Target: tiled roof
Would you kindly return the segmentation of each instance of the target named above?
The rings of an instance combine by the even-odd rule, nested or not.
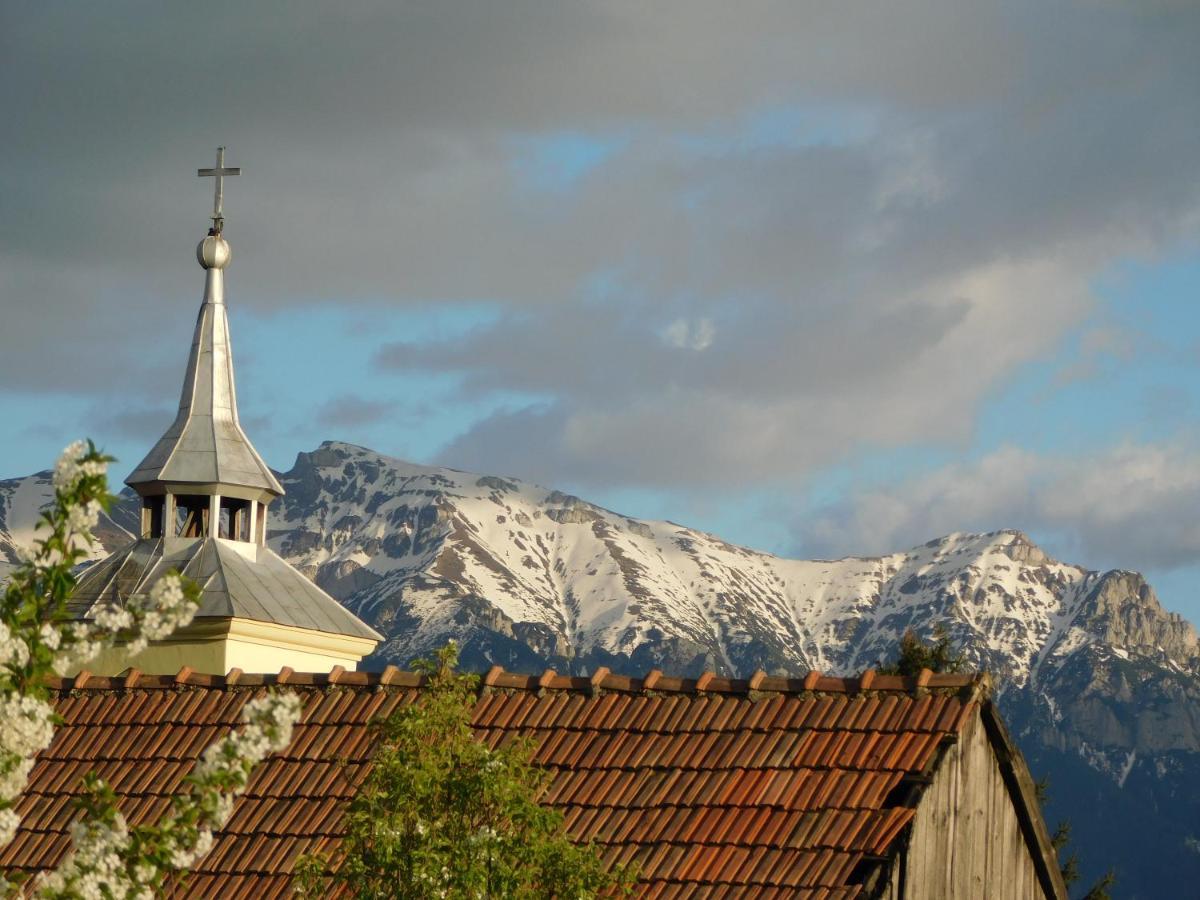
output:
[[[655,671],[642,678],[619,677],[602,670],[590,678],[517,675],[493,668],[483,679],[473,721],[480,738],[493,745],[517,731],[537,741],[535,761],[555,773],[545,800],[562,810],[571,836],[595,841],[609,861],[639,864],[641,894],[650,897],[754,896],[846,900],[857,896],[864,876],[886,858],[914,813],[913,800],[946,745],[986,700],[987,679],[925,672],[917,679],[889,676],[778,678],[758,674],[748,680],[668,678]],[[81,676],[54,682],[57,709],[64,720],[51,745],[38,759],[18,810],[24,820],[15,840],[0,853],[0,867],[34,870],[55,866],[65,852],[80,778],[91,770],[110,782],[132,823],[157,821],[203,749],[235,726],[244,703],[269,687],[283,685],[304,697],[306,711],[289,747],[257,769],[230,820],[179,895],[228,898],[288,896],[292,864],[301,853],[327,850],[338,840],[342,807],[364,777],[374,743],[367,723],[420,694],[420,677],[391,668],[381,673],[335,671],[327,675],[198,675],[185,669],[176,676]]]

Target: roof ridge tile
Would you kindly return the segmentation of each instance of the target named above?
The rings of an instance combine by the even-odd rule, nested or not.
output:
[[[497,665],[480,677],[481,688],[501,691],[556,692],[591,694],[597,691],[646,696],[666,694],[702,696],[713,695],[747,696],[756,701],[777,695],[920,695],[961,691],[966,701],[991,691],[992,681],[987,673],[936,673],[924,668],[917,676],[881,674],[872,667],[855,676],[830,676],[813,669],[801,677],[770,675],[760,669],[746,679],[726,678],[708,670],[693,678],[666,675],[657,668],[640,677],[620,675],[600,666],[589,676],[563,675],[550,668],[539,674],[513,673]],[[339,665],[328,672],[298,672],[286,665],[277,673],[247,673],[235,667],[223,675],[196,671],[186,665],[174,674],[151,674],[131,667],[118,675],[104,677],[83,669],[74,676],[48,676],[44,683],[53,692],[161,689],[165,687],[252,688],[285,684],[295,688],[362,687],[423,687],[429,679],[423,674],[390,665],[380,671],[350,671]]]

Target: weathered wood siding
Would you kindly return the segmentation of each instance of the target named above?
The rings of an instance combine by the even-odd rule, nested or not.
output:
[[[1046,898],[1012,800],[979,716],[965,726],[959,742],[949,747],[919,803],[908,847],[896,861],[882,896],[888,900],[1039,900]]]

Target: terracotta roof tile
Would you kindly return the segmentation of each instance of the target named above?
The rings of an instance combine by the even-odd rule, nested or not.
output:
[[[848,882],[863,859],[887,855],[915,811],[885,805],[903,776],[922,773],[978,707],[975,698],[987,683],[968,676],[831,678],[814,672],[800,679],[757,674],[750,680],[673,678],[654,672],[636,679],[599,671],[591,679],[547,673],[529,677],[495,669],[484,679],[472,722],[481,739],[494,746],[523,735],[535,742],[534,761],[554,771],[543,800],[562,809],[567,829],[577,840],[594,840],[608,862],[639,862],[643,897],[780,897],[837,900],[859,897],[859,886]],[[24,818],[17,838],[0,852],[0,866],[31,871],[56,865],[67,849],[66,829],[77,814],[74,803],[83,775],[94,771],[109,780],[132,822],[159,821],[204,747],[236,726],[243,704],[268,689],[294,690],[304,699],[304,713],[290,746],[258,768],[213,848],[188,880],[167,885],[168,896],[273,898],[291,896],[290,873],[298,855],[334,846],[342,827],[344,805],[365,776],[376,739],[367,723],[419,698],[421,677],[390,668],[385,673],[285,673],[285,677],[232,673],[226,678],[194,674],[53,680],[57,709],[65,723],[36,763],[18,809]]]

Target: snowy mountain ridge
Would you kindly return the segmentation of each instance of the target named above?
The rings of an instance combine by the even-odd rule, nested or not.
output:
[[[637,660],[675,670],[708,667],[727,674],[767,671],[857,672],[891,656],[905,628],[926,632],[933,622],[943,622],[974,665],[991,670],[1013,687],[1035,682],[1090,646],[1107,644],[1122,652],[1160,657],[1162,664],[1190,670],[1196,663],[1196,633],[1181,617],[1165,612],[1136,572],[1094,572],[1052,560],[1019,531],[951,535],[885,557],[811,561],[784,559],[730,544],[712,535],[669,522],[633,520],[569,495],[519,481],[409,464],[351,445],[328,441],[282,476],[288,493],[269,529],[274,548],[390,637],[382,654],[393,660],[423,652],[447,636],[489,632],[575,666]]]
[[[736,675],[754,671],[855,673],[890,657],[906,628],[926,634],[935,622],[945,626],[974,666],[992,671],[1005,687],[1034,687],[1083,651],[1145,658],[1177,672],[1196,671],[1200,656],[1195,631],[1181,616],[1164,611],[1140,574],[1125,571],[1095,572],[1051,559],[1021,532],[955,533],[889,556],[818,560],[787,559],[730,544],[713,535],[670,522],[631,519],[562,492],[512,479],[412,464],[353,445],[327,441],[280,476],[287,492],[269,520],[269,543],[280,554],[389,637],[378,655],[402,663],[450,638],[475,643],[481,655],[525,656],[519,647],[575,670],[613,662]],[[0,482],[0,576],[34,540],[36,517],[53,496],[48,472]],[[127,493],[99,530],[98,559],[130,538],[137,501]]]
[[[22,553],[33,549],[39,537],[37,526],[41,514],[54,500],[54,491],[51,471],[44,471],[22,478],[0,480],[0,585],[4,582],[9,571],[19,563]],[[131,494],[121,496],[111,515],[103,515],[95,533],[97,540],[89,549],[87,561],[95,561],[103,558],[132,539],[132,531],[140,517]]]

